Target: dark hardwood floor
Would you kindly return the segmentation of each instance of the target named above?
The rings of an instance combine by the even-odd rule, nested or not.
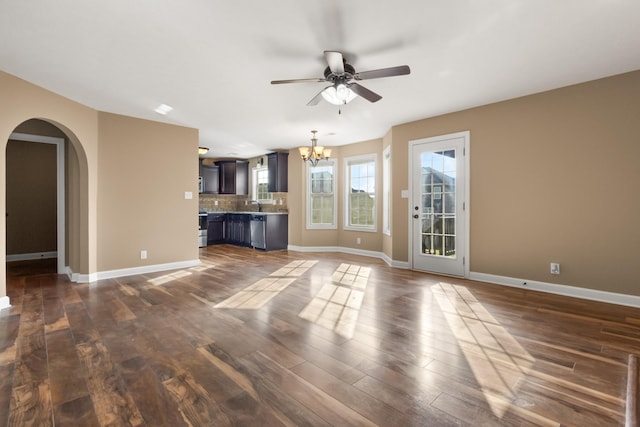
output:
[[[7,277],[11,308],[0,311],[0,425],[23,426],[345,426],[351,425],[376,426],[615,426],[624,425],[628,355],[640,352],[640,310],[395,269],[375,259],[345,254],[270,252],[220,245],[201,249],[201,267],[75,285],[55,273],[54,263],[9,263]]]

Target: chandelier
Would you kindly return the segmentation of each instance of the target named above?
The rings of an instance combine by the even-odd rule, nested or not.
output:
[[[311,146],[304,146],[298,147],[302,160],[309,162],[312,166],[316,166],[320,160],[328,160],[331,155],[331,150],[317,145],[316,130],[312,130]]]

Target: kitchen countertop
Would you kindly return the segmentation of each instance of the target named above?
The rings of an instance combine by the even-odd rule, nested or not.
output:
[[[288,215],[288,212],[272,212],[244,211],[215,211],[213,212],[199,212],[198,216],[205,216],[209,214],[242,214],[263,215]]]

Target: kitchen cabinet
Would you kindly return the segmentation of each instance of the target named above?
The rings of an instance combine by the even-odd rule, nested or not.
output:
[[[200,193],[207,194],[218,194],[219,190],[219,167],[214,165],[207,165],[200,161],[199,170],[199,175],[202,182],[202,187]]]
[[[247,161],[226,160],[224,161],[217,161],[215,165],[219,167],[219,193],[222,194],[248,195],[249,162]]]
[[[207,245],[213,244],[220,243],[224,241],[224,227],[225,213],[209,213],[207,216]]]
[[[276,152],[267,154],[268,168],[268,192],[288,192],[288,157],[289,153],[283,152]]]
[[[247,214],[239,214],[227,213],[225,218],[224,229],[225,230],[224,237],[225,242],[228,243],[243,246],[251,246],[251,232],[250,223],[251,215]]]

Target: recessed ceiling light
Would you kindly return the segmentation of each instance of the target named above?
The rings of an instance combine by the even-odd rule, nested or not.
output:
[[[162,104],[158,106],[154,111],[162,115],[165,115],[174,109],[170,106],[165,104]]]

